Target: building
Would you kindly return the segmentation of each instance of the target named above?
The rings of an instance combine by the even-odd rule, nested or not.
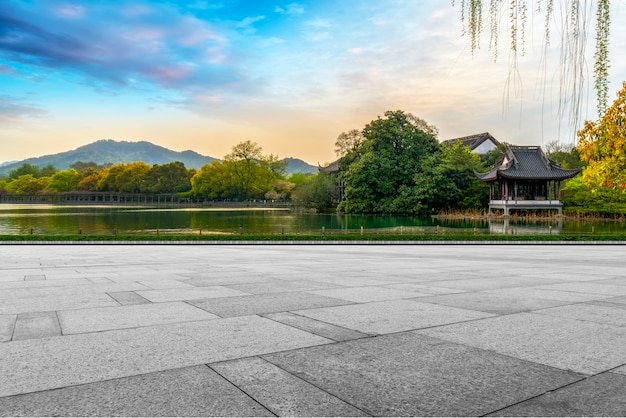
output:
[[[461,142],[462,144],[466,146],[473,152],[479,155],[483,155],[488,153],[488,152],[497,148],[500,144],[492,135],[487,132],[482,133],[469,136],[451,139],[443,141],[441,145],[448,145],[450,146],[457,142]]]
[[[562,215],[561,190],[561,182],[578,174],[581,169],[564,169],[557,163],[548,159],[539,146],[507,146],[502,160],[485,173],[476,173],[477,178],[490,184],[490,191],[489,214],[494,209],[503,210],[504,215],[508,216],[511,210],[523,210],[527,209],[542,210],[557,210],[559,215]]]
[[[345,187],[344,182],[340,175],[339,159],[324,167],[318,166],[318,172],[324,172],[328,173],[333,176],[336,182],[338,194],[337,201],[334,203],[338,203],[342,201],[344,197],[344,191]]]

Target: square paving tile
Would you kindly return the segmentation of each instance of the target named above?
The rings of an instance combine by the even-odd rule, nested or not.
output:
[[[13,341],[21,340],[41,338],[57,336],[61,335],[61,331],[57,315],[55,312],[31,312],[18,314],[13,335]]]
[[[278,416],[302,416],[306,417],[319,416],[325,417],[342,416],[365,416],[364,412],[348,404],[313,385],[260,358],[257,357],[213,364],[210,366],[216,371],[269,410]]]
[[[612,373],[603,373],[561,388],[496,412],[488,416],[524,416],[539,417],[594,416],[614,416],[621,417],[626,416],[626,376]]]
[[[0,397],[93,382],[226,360],[328,343],[333,341],[257,316],[232,318],[172,324],[20,341],[0,344]]]
[[[121,305],[130,305],[147,304],[151,302],[132,291],[123,291],[119,292],[108,292],[107,294]]]
[[[292,293],[274,293],[233,297],[189,301],[190,304],[222,317],[231,317],[306,309],[343,305],[349,304],[352,302],[321,296],[298,292]]]
[[[603,372],[626,363],[626,350],[616,350],[616,347],[626,347],[626,328],[590,322],[530,313],[519,313],[510,315],[416,331],[418,333],[480,348],[558,368],[588,374],[594,374]]]
[[[369,286],[362,286],[360,287],[352,287],[348,288],[332,289],[309,291],[308,293],[340,299],[360,303],[409,298],[426,295],[421,293],[395,289],[390,289],[385,287]]]
[[[215,319],[219,317],[183,302],[167,302],[163,303],[144,304],[113,307],[59,311],[58,315],[62,330],[64,335],[129,328],[193,321]]]
[[[372,334],[385,334],[465,321],[493,316],[491,314],[463,309],[448,307],[402,299],[404,300],[387,301],[298,311],[294,313],[350,329]]]
[[[552,300],[568,302],[583,302],[602,299],[606,298],[606,296],[596,294],[550,289],[531,288],[511,288],[503,289],[485,290],[485,291],[496,295],[500,295],[506,297],[531,298],[547,300]]]
[[[475,416],[485,414],[579,380],[581,376],[576,374],[470,347],[410,333],[392,335],[358,340],[262,356],[266,360],[344,401],[374,416]]]
[[[534,310],[543,308],[569,304],[570,302],[529,298],[519,298],[508,296],[503,296],[485,292],[467,292],[463,293],[444,295],[421,297],[415,300],[422,302],[434,303],[442,305],[491,313],[500,315]]]
[[[273,416],[270,412],[208,367],[203,365],[116,379],[40,392],[0,398],[0,414],[11,416],[202,416]]]

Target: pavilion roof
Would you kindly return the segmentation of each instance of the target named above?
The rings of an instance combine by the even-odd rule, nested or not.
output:
[[[459,142],[473,150],[480,146],[483,142],[487,141],[491,141],[494,145],[498,146],[500,144],[488,131],[483,133],[457,138],[449,139],[441,142],[445,145],[452,145],[457,142]]]
[[[318,171],[323,172],[336,173],[334,174],[339,173],[340,170],[339,165],[339,160],[336,160],[324,167],[318,165]]]
[[[562,180],[573,177],[580,172],[580,169],[564,169],[557,163],[546,156],[540,147],[536,146],[507,146],[502,160],[485,173],[476,173],[476,176],[483,181],[493,181],[502,178],[534,180]]]

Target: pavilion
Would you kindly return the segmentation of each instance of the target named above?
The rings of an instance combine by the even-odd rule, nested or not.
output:
[[[510,210],[558,210],[558,215],[562,215],[561,190],[561,182],[578,174],[581,169],[565,169],[553,160],[548,159],[540,147],[536,146],[507,146],[502,160],[485,173],[476,173],[477,178],[490,184],[490,191],[489,214],[494,209],[502,210],[505,216],[510,215]]]

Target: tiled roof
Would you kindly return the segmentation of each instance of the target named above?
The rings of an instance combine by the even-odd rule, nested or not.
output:
[[[488,140],[492,141],[496,146],[500,144],[492,135],[487,132],[484,133],[482,133],[459,138],[455,138],[443,141],[442,144],[451,145],[457,142],[461,142],[464,145],[470,148],[470,150],[474,150],[484,142]]]
[[[323,172],[337,173],[340,171],[339,166],[339,160],[337,160],[324,167],[318,166],[318,171]]]
[[[539,146],[507,146],[504,157],[500,163],[491,168],[489,172],[475,174],[479,179],[485,181],[492,181],[498,178],[550,180],[562,180],[573,177],[580,172],[580,169],[564,169],[557,163],[547,158]]]

